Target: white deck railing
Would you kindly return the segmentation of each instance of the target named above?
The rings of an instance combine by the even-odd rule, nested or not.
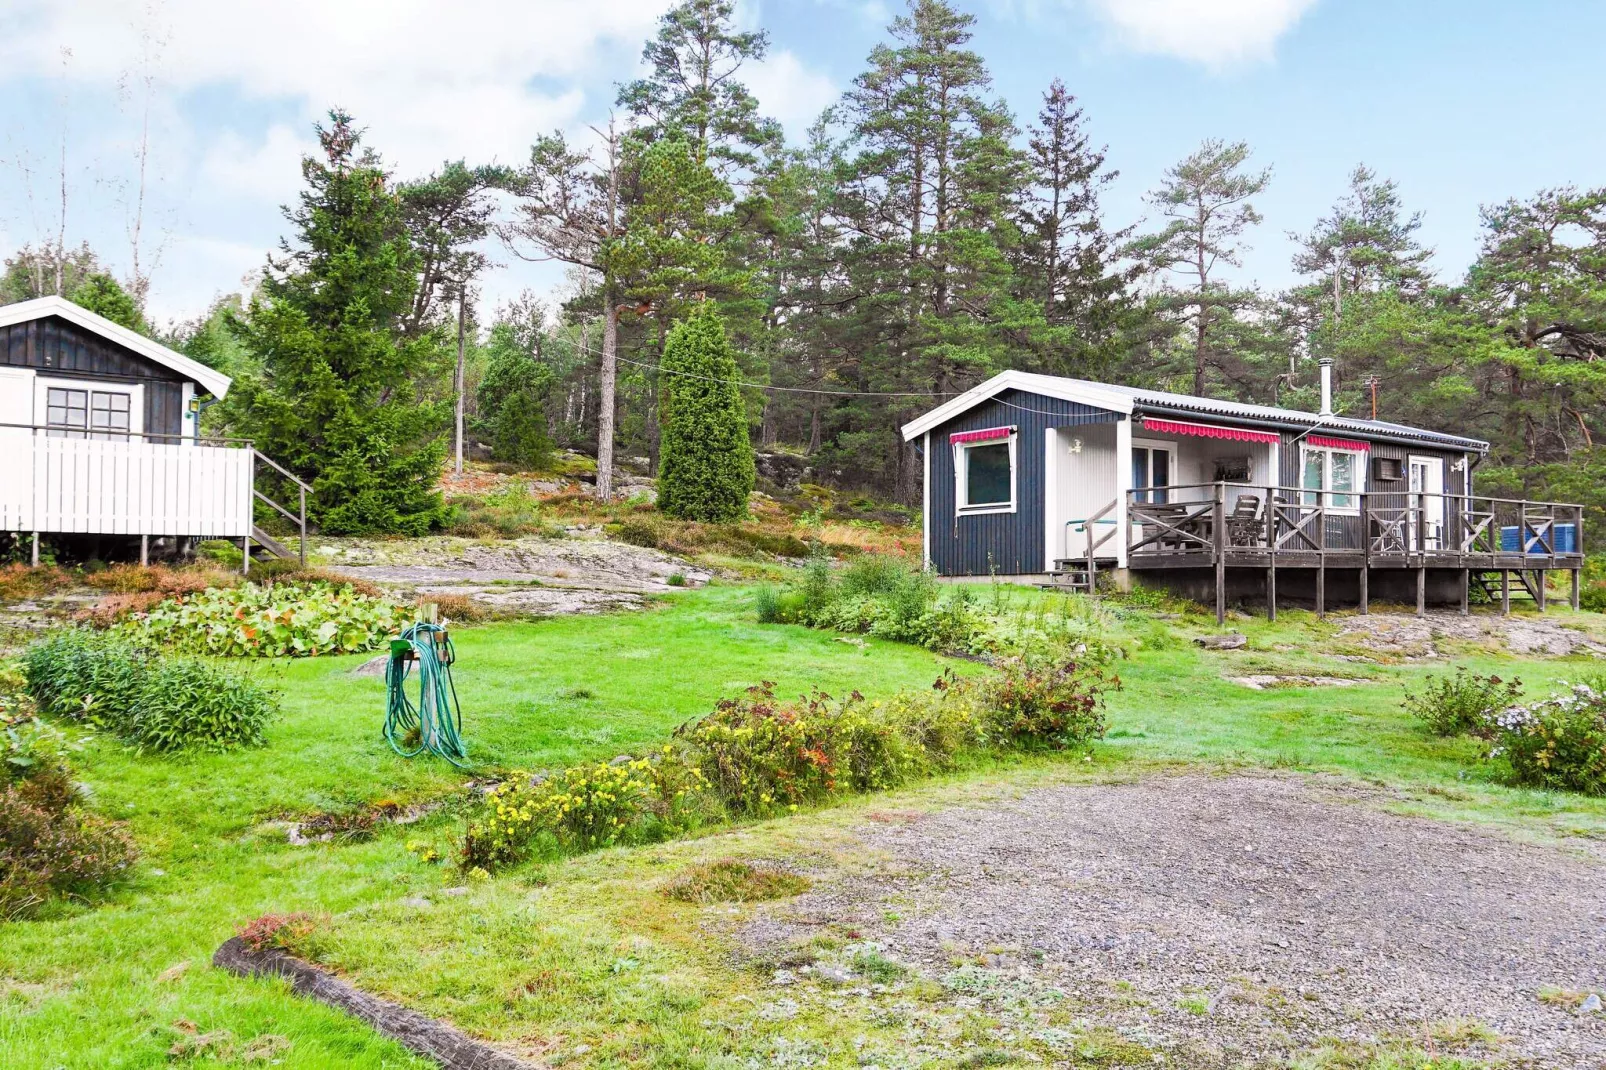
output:
[[[24,532],[191,536],[211,538],[243,538],[252,532],[253,452],[249,447],[201,444],[166,436],[120,436],[114,441],[52,437],[42,428],[0,425],[0,530]]]

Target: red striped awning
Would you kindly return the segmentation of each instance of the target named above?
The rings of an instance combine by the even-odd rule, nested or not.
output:
[[[1365,441],[1344,439],[1318,435],[1308,435],[1306,440],[1311,446],[1363,452],[1370,450],[1370,443]]]
[[[1280,436],[1276,433],[1147,417],[1143,417],[1142,428],[1150,432],[1175,434],[1224,440],[1274,444],[1280,442]]]
[[[1015,430],[1012,425],[965,432],[957,432],[950,435],[950,444],[966,443],[1002,439],[1008,438]]]

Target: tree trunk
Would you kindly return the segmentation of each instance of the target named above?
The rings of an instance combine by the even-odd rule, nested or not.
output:
[[[604,503],[611,501],[614,463],[615,409],[615,386],[617,365],[618,309],[609,286],[605,286],[603,294],[604,302],[604,326],[598,419],[598,434],[596,495]]]
[[[430,1059],[448,1070],[535,1070],[534,1065],[500,1051],[470,1037],[450,1025],[359,990],[339,978],[277,949],[251,951],[238,936],[222,944],[213,957],[213,965],[244,977],[282,977],[288,979],[294,992],[317,1000],[357,1018],[416,1053]]]
[[[464,449],[465,373],[465,344],[466,294],[459,294],[459,306],[457,340],[457,354],[455,376],[455,473],[460,476],[463,472]]]

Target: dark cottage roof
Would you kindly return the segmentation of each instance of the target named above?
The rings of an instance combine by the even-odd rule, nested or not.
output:
[[[903,426],[905,441],[913,439],[1008,389],[1084,403],[1122,413],[1218,417],[1235,424],[1255,425],[1294,431],[1301,435],[1324,429],[1342,431],[1363,439],[1409,443],[1484,453],[1490,448],[1485,441],[1387,422],[1315,413],[1017,371],[1005,371]]]
[[[56,296],[47,296],[0,307],[0,328],[55,316],[110,341],[141,358],[168,369],[200,385],[219,399],[225,396],[231,383],[230,377],[63,298]]]

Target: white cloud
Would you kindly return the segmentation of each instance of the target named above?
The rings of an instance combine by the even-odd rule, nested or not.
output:
[[[1139,51],[1172,56],[1218,68],[1271,58],[1277,40],[1294,25],[1317,0],[1087,0],[1096,14],[1110,26],[1122,44]]]
[[[153,5],[149,24],[124,0],[13,0],[0,23],[0,76],[56,76],[61,70],[60,48],[71,47],[70,75],[89,82],[111,82],[137,66],[148,36],[159,40],[160,81],[172,88],[232,87],[248,100],[293,104],[309,122],[337,103],[371,129],[373,142],[404,170],[419,170],[457,156],[511,159],[520,156],[536,132],[573,121],[584,100],[572,83],[593,74],[610,45],[634,46],[648,34],[666,4],[661,0],[457,0],[447,6],[425,0],[251,0],[222,4],[209,0],[171,0]]]
[[[780,121],[787,129],[790,138],[799,139],[824,109],[835,102],[839,94],[836,84],[827,76],[806,67],[793,52],[783,50],[771,52],[760,64],[743,68],[740,74],[759,102],[763,113]]]
[[[146,311],[154,322],[164,324],[197,316],[205,312],[214,300],[226,294],[245,291],[266,261],[266,249],[255,245],[193,235],[177,235],[169,240],[162,252],[162,266],[158,274],[161,285],[152,290]]]
[[[201,180],[218,191],[281,203],[290,200],[300,184],[300,160],[317,146],[310,134],[304,136],[286,125],[276,124],[269,128],[260,143],[253,144],[236,132],[228,130],[214,138],[206,148],[200,167]]]

